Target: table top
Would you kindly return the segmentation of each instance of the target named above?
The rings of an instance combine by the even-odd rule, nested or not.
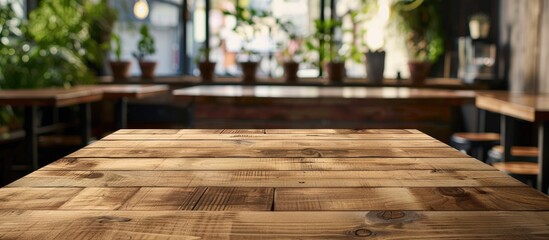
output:
[[[113,99],[124,98],[139,99],[167,94],[169,91],[169,85],[159,85],[161,84],[154,85],[132,84],[113,84],[111,85],[102,85],[82,86],[76,87],[84,89],[93,88],[100,89],[103,93],[105,99]]]
[[[188,237],[225,239],[230,237],[239,239],[260,237],[279,238],[347,239],[352,237],[415,238],[419,239],[448,237],[456,239],[549,237],[549,198],[506,175],[416,130],[301,130],[237,129],[197,130],[121,130],[0,189],[0,238],[145,238]]]
[[[174,90],[173,94],[176,99],[185,99],[190,97],[196,99],[221,98],[254,98],[283,99],[366,99],[371,100],[375,99],[386,100],[425,100],[429,101],[434,100],[449,100],[474,101],[476,91],[464,90],[421,89],[402,87],[331,87],[309,86],[245,86],[219,85],[217,86],[198,86],[187,88]]]
[[[101,100],[103,96],[102,90],[91,88],[82,89],[76,88],[67,89],[61,88],[46,88],[44,89],[30,89],[8,90],[0,90],[0,105],[23,106],[47,106],[60,107],[72,105],[97,101]]]
[[[505,92],[483,92],[478,94],[476,101],[476,105],[478,108],[506,115],[533,122],[540,120],[549,120],[549,94],[529,94]]]

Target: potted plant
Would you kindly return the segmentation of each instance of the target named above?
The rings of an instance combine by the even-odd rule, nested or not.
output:
[[[385,66],[385,52],[383,49],[383,35],[378,33],[373,35],[367,35],[367,31],[365,27],[360,26],[377,16],[372,15],[370,10],[374,7],[378,7],[372,0],[363,4],[361,8],[357,10],[350,10],[343,15],[342,18],[348,18],[350,24],[350,28],[343,31],[345,33],[350,33],[351,39],[350,45],[346,47],[348,56],[354,61],[358,63],[362,62],[362,58],[365,57],[365,64],[368,81],[379,84],[383,81],[384,77],[383,75]],[[374,27],[382,28],[385,26],[369,26]],[[378,23],[382,22],[381,19]]]
[[[305,42],[306,49],[313,54],[318,54],[318,64],[323,66],[328,76],[329,81],[341,83],[346,76],[345,61],[349,55],[342,52],[338,43],[335,38],[335,33],[336,28],[340,28],[342,25],[342,21],[338,20],[329,19],[327,20],[315,20],[315,31]]]
[[[394,6],[400,21],[399,22],[406,37],[406,42],[409,58],[408,65],[410,72],[410,78],[413,84],[423,84],[430,71],[431,64],[435,62],[444,51],[443,42],[441,31],[438,4],[440,0],[425,0],[421,1],[415,1],[410,3],[402,1],[397,2]]]
[[[215,75],[215,71],[216,63],[215,61],[211,61],[210,56],[211,48],[207,47],[203,47],[199,49],[199,54],[198,54],[196,59],[195,60],[198,66],[199,72],[200,70],[201,81],[205,83],[213,82]]]
[[[284,46],[281,52],[282,64],[284,71],[284,77],[286,82],[291,83],[297,83],[298,81],[299,62],[301,53],[301,49],[302,39],[297,33],[296,26],[292,22],[288,21],[283,21],[279,19],[276,19],[276,22],[279,28],[284,32],[287,37],[286,41],[279,43],[279,45]]]
[[[114,80],[125,79],[129,79],[130,75],[130,71],[131,63],[130,61],[123,61],[121,57],[122,53],[122,46],[121,39],[119,35],[113,32],[112,37],[114,44],[114,48],[113,48],[116,59],[115,61],[110,60],[110,64],[112,71]]]
[[[235,12],[226,11],[222,12],[226,15],[235,16],[237,23],[233,29],[233,31],[242,37],[243,45],[242,43],[241,51],[238,57],[239,64],[242,70],[243,78],[243,83],[254,83],[261,58],[258,53],[252,48],[251,43],[254,40],[264,24],[263,21],[270,13],[263,11],[258,11],[254,9],[246,9],[237,5]]]
[[[488,38],[490,29],[490,19],[486,14],[482,13],[477,13],[470,17],[469,24],[470,35],[472,39],[484,39]]]
[[[147,57],[155,53],[155,43],[154,39],[150,33],[148,26],[145,24],[143,24],[140,29],[141,38],[138,43],[137,48],[138,51],[133,53],[133,55],[137,60],[139,64],[141,71],[143,79],[150,79],[154,78],[157,63],[154,61],[148,60]]]

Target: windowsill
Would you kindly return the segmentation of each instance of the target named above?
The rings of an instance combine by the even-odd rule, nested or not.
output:
[[[381,83],[371,83],[365,78],[348,78],[344,79],[343,83],[337,83],[329,82],[327,78],[300,78],[297,83],[289,83],[285,82],[284,78],[273,78],[257,77],[256,83],[252,85],[285,85],[308,86],[357,86],[380,87],[386,86],[391,87],[400,87],[436,88],[457,89],[487,89],[490,87],[486,84],[464,84],[460,79],[450,78],[431,78],[426,80],[425,84],[421,85],[414,85],[407,79],[386,79]],[[157,77],[154,79],[142,79],[139,77],[132,77],[127,80],[115,80],[110,76],[98,77],[97,82],[103,84],[166,84],[180,87],[184,86],[205,85],[243,85],[241,77],[216,77],[213,82],[202,83],[200,77],[190,76]]]

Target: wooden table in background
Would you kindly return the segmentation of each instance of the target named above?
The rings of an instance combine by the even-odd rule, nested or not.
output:
[[[549,193],[549,95],[541,95],[501,92],[494,93],[479,93],[476,99],[476,106],[481,109],[501,114],[502,143],[504,147],[504,159],[509,159],[511,155],[511,146],[513,146],[514,133],[513,120],[515,118],[531,122],[536,123],[538,127],[538,149],[539,153],[538,158],[540,169],[538,176],[538,189],[545,193]]]
[[[438,238],[469,239],[488,238],[492,239],[549,238],[549,198],[506,175],[416,130],[251,130],[121,130],[0,189],[0,238],[51,239],[175,238],[240,239],[267,238],[328,239],[366,238],[370,237],[415,239]]]
[[[81,138],[83,146],[87,145],[91,136],[91,108],[90,103],[102,100],[102,91],[93,88],[87,89],[75,89],[49,88],[47,89],[15,90],[0,90],[0,105],[6,106],[7,105],[17,107],[24,107],[24,121],[25,139],[27,159],[34,169],[37,169],[39,165],[38,161],[37,142],[38,135],[42,133],[39,128],[40,120],[38,113],[38,107],[46,107],[57,108],[75,105],[79,105]]]
[[[192,106],[191,123],[197,128],[295,128],[299,129],[320,128],[369,128],[398,129],[416,128],[442,141],[447,142],[453,132],[462,131],[461,107],[468,104],[474,105],[475,91],[457,91],[451,90],[384,87],[337,87],[295,86],[198,86],[189,88],[175,90],[173,94],[176,101],[188,103]]]
[[[127,109],[128,99],[142,99],[152,97],[160,96],[169,93],[169,85],[151,85],[129,84],[119,84],[117,85],[103,85],[83,86],[77,87],[79,88],[90,89],[88,88],[98,89],[103,92],[103,99],[108,100],[115,100],[116,102],[115,112],[116,116],[116,123],[117,129],[122,129],[127,128]]]

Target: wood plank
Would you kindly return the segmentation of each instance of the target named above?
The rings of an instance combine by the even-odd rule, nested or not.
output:
[[[192,140],[194,139],[199,140],[203,139],[226,140],[234,139],[245,140],[251,139],[270,140],[311,140],[311,141],[324,139],[329,140],[340,140],[363,139],[397,139],[402,140],[404,137],[408,140],[433,139],[433,138],[423,133],[402,135],[404,134],[189,134],[180,133],[176,134],[112,134],[102,139],[103,140],[176,140],[180,139],[185,140]]]
[[[365,133],[386,134],[408,134],[412,132],[402,129],[266,129],[265,132],[267,134],[342,134]],[[414,132],[417,133],[422,133],[420,132]]]
[[[0,209],[33,209],[37,210],[42,209],[56,209],[80,192],[84,188],[26,188],[0,188]]]
[[[355,140],[340,140],[336,142],[328,140],[317,140],[313,141],[299,140],[292,141],[282,140],[185,140],[173,141],[151,140],[131,141],[133,140],[107,141],[98,141],[91,144],[86,147],[87,149],[94,148],[126,148],[130,149],[137,148],[145,148],[149,149],[154,148],[210,148],[214,147],[219,148],[262,148],[266,149],[281,148],[289,149],[290,148],[302,148],[306,147],[323,148],[361,149],[382,148],[449,148],[449,146],[439,141],[427,139],[402,141],[386,140],[366,140],[359,139]]]
[[[9,239],[58,239],[62,238],[69,239],[166,238],[247,239],[263,238],[274,239],[286,238],[301,239],[344,239],[364,237],[411,239],[520,239],[527,238],[542,239],[549,238],[549,229],[546,224],[549,220],[549,212],[461,211],[463,212],[427,211],[418,212],[410,211],[333,212],[185,212],[163,211],[154,212],[146,211],[0,211],[0,238]]]
[[[144,158],[163,157],[170,158],[179,157],[198,158],[205,157],[209,158],[216,157],[317,157],[385,157],[389,158],[406,157],[406,158],[415,157],[452,158],[463,158],[469,156],[452,148],[449,147],[445,148],[391,148],[383,149],[379,148],[369,149],[329,149],[325,148],[321,149],[313,148],[291,149],[272,149],[250,148],[150,148],[141,148],[129,149],[125,148],[81,149],[67,156],[75,158],[82,157],[105,158]]]
[[[181,135],[186,134],[190,134],[194,135],[199,134],[243,134],[241,133],[250,134],[264,134],[265,130],[263,129],[121,129],[112,134],[177,134]]]
[[[181,130],[177,129],[120,129],[115,132],[111,134],[113,135],[126,134],[176,134],[180,133]],[[213,129],[212,131],[208,131],[208,133],[214,133]],[[197,135],[200,132],[196,132]]]
[[[471,158],[118,158],[114,159],[110,158],[65,158],[57,161],[42,168],[42,170],[54,171],[65,170],[79,171],[88,170],[102,171],[119,170],[161,170],[182,171],[205,170],[310,170],[340,171],[357,170],[457,170],[484,171],[494,171],[494,168],[475,159]]]
[[[143,187],[134,195],[120,207],[120,210],[146,210],[150,211],[175,210],[192,210],[198,201],[203,195],[206,188],[202,187],[192,188],[176,188],[154,187]]]
[[[265,134],[265,130],[263,129],[223,129],[222,134]]]
[[[468,187],[519,186],[525,186],[524,184],[498,171],[483,171],[481,175],[478,171],[411,170],[394,170],[390,171],[36,171],[6,186],[9,187],[198,187],[202,186],[217,187]]]
[[[192,210],[207,211],[270,211],[274,200],[274,188],[245,188],[223,187],[209,187],[196,205]]]
[[[462,210],[466,211],[521,210],[549,210],[549,197],[529,187],[507,187],[489,188],[485,187],[473,188],[446,187],[442,188],[280,188],[276,188],[275,211],[343,211],[390,210],[422,210],[451,211]]]
[[[68,201],[60,207],[60,209],[71,210],[115,210],[120,208],[123,204],[123,203],[137,192],[138,188],[102,188],[93,187],[89,188],[85,188],[73,198]]]

